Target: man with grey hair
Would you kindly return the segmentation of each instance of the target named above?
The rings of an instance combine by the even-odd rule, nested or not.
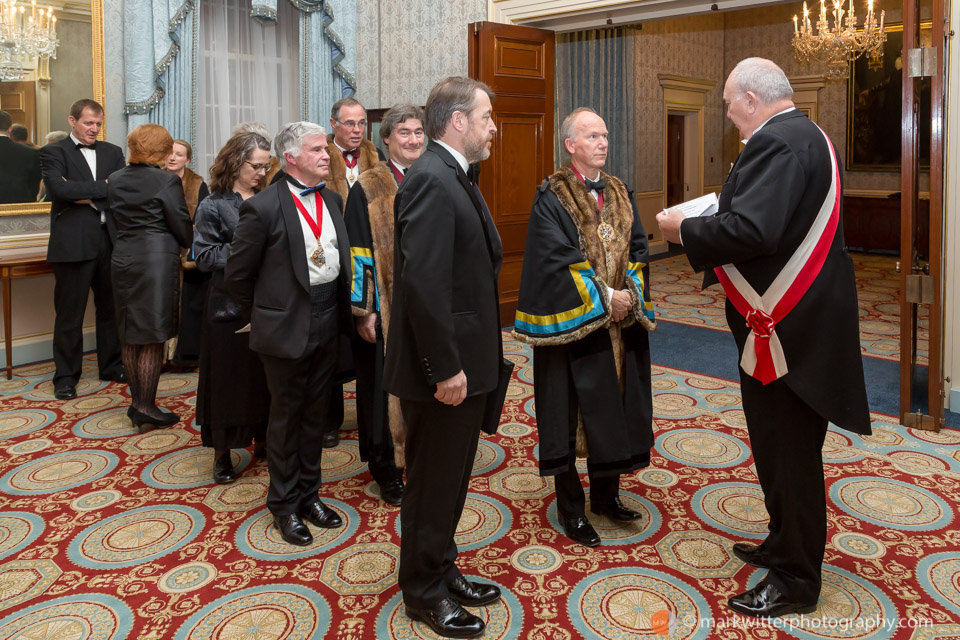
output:
[[[266,444],[270,481],[267,503],[283,540],[296,545],[310,545],[314,539],[304,521],[322,529],[342,526],[341,517],[320,500],[322,440],[330,395],[329,389],[337,367],[340,332],[352,329],[349,295],[349,244],[342,216],[342,202],[339,195],[323,188],[330,164],[324,128],[306,121],[285,125],[274,140],[274,148],[287,176],[243,203],[225,270],[225,285],[250,318],[250,348],[259,353],[264,366],[271,398]]]
[[[426,622],[440,636],[466,638],[483,634],[485,622],[462,607],[489,605],[501,597],[498,586],[467,580],[456,566],[457,548],[454,537],[465,503],[480,430],[491,394],[498,386],[502,349],[496,281],[503,259],[499,235],[478,188],[467,179],[468,165],[488,158],[495,130],[490,89],[479,81],[453,76],[435,85],[426,103],[426,126],[431,139],[427,149],[405,174],[394,200],[394,286],[383,380],[386,391],[398,397],[406,427],[405,451],[407,480],[400,516],[402,533],[398,579],[409,618]],[[491,410],[493,422],[500,419],[499,407]]]
[[[811,612],[817,607],[827,526],[821,451],[829,422],[860,435],[872,433],[860,352],[857,297],[853,266],[844,246],[841,208],[842,190],[839,160],[828,136],[793,105],[790,84],[782,70],[770,60],[750,57],[737,65],[727,79],[723,95],[728,115],[746,143],[721,191],[716,215],[688,218],[675,208],[657,215],[665,239],[682,244],[694,269],[705,272],[704,287],[720,282],[727,296],[726,318],[741,355],[739,362],[742,400],[756,471],[770,518],[767,537],[760,545],[736,543],[733,554],[749,565],[768,569],[767,575],[754,587],[728,600],[729,608],[749,616],[768,617]]]
[[[642,515],[620,501],[619,477],[649,465],[653,445],[651,372],[648,333],[656,328],[649,290],[649,248],[631,191],[621,180],[605,172],[609,136],[604,120],[590,108],[577,108],[564,120],[560,129],[565,166],[545,180],[536,193],[529,220],[514,332],[518,340],[533,345],[535,391],[540,449],[540,475],[554,476],[557,495],[557,515],[564,533],[575,542],[592,547],[602,542],[585,512],[586,502],[575,459],[586,457],[590,486],[590,512],[615,524],[636,520]]]

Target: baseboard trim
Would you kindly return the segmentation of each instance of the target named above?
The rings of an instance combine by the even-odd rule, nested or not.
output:
[[[14,367],[52,360],[52,346],[53,334],[51,332],[22,338],[14,338],[12,346],[12,363]],[[83,328],[83,349],[85,353],[96,349],[96,339],[95,326]],[[0,344],[0,361],[5,367],[6,357],[5,345]]]
[[[949,407],[947,410],[953,413],[960,414],[960,388],[954,387],[950,389],[949,398]]]

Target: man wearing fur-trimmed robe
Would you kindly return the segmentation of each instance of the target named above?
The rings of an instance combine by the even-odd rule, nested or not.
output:
[[[587,457],[592,513],[623,523],[641,517],[619,501],[619,476],[649,465],[653,443],[650,359],[647,332],[656,328],[649,292],[648,243],[630,192],[620,180],[602,171],[608,151],[607,130],[601,117],[586,107],[572,112],[562,123],[560,134],[570,161],[541,185],[535,197],[528,228],[514,336],[533,345],[535,394],[540,445],[540,473],[555,476],[559,520],[567,537],[587,546],[600,545],[600,538],[585,515],[585,497],[576,466],[576,457]]]
[[[403,496],[402,468],[404,464],[403,444],[405,435],[399,400],[383,391],[383,366],[393,288],[394,240],[394,197],[405,172],[422,153],[424,144],[423,113],[421,107],[400,103],[384,113],[379,132],[388,149],[389,159],[360,174],[357,183],[351,188],[345,212],[345,220],[351,243],[352,275],[351,299],[358,332],[353,342],[353,353],[357,376],[357,413],[361,459],[367,462],[372,475],[378,484],[381,498],[390,505],[399,506]]]

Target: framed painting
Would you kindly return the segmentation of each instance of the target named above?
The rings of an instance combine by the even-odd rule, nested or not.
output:
[[[852,63],[848,81],[846,169],[852,171],[899,172],[901,157],[901,137],[903,45],[903,24],[884,25],[887,36],[882,59],[878,61],[863,56]],[[931,125],[930,78],[922,78],[920,84],[920,92],[918,137],[921,168],[929,168]],[[921,26],[921,40],[928,48],[931,43],[931,24],[925,21]]]

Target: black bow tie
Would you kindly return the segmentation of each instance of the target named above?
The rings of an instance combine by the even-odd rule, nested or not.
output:
[[[596,191],[598,193],[603,193],[605,186],[605,182],[602,178],[595,181],[588,179],[584,178],[584,182],[588,190]]]
[[[77,143],[76,144],[76,148],[79,149],[94,149],[94,144],[88,145],[79,142]]]
[[[477,184],[480,172],[480,167],[479,163],[468,165],[468,169],[466,173],[468,179],[471,184]]]
[[[317,193],[325,187],[325,183],[320,183],[313,187],[308,187],[294,178],[288,175],[287,180],[295,187],[300,190],[299,193],[300,196],[305,196],[311,193]]]

